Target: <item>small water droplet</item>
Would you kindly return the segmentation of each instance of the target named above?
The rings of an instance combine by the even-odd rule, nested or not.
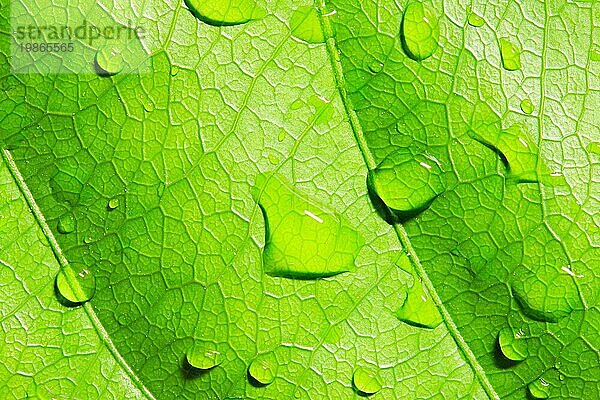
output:
[[[471,132],[474,139],[500,155],[508,170],[511,179],[519,183],[538,182],[538,175],[537,171],[538,163],[538,149],[523,125],[515,124],[505,130],[500,132],[484,130],[477,133]]]
[[[276,174],[272,175],[260,174],[257,178],[252,194],[256,202],[260,205],[266,223],[266,241],[263,257],[265,272],[270,275],[290,278],[311,279],[330,276],[353,270],[355,256],[365,242],[358,232],[347,223],[343,217],[311,201],[286,183],[284,178]]]
[[[480,27],[484,25],[485,21],[482,17],[474,12],[471,12],[468,17],[468,24],[474,27]]]
[[[278,141],[281,142],[285,140],[286,136],[287,136],[285,130],[284,132],[283,130],[279,132],[278,137]]]
[[[522,330],[514,331],[510,328],[503,328],[498,335],[498,344],[503,355],[508,359],[514,361],[524,361],[528,354],[525,341],[524,340],[524,333]]]
[[[307,104],[313,108],[316,116],[315,120],[315,124],[326,124],[331,120],[334,113],[334,109],[331,102],[319,96],[314,95],[309,98]]]
[[[600,155],[600,142],[591,142],[586,146],[586,150],[591,153],[598,155]]]
[[[125,65],[125,61],[122,52],[122,50],[115,46],[108,46],[102,48],[97,51],[95,58],[95,62],[96,68],[99,74],[108,76],[117,74],[117,73],[121,72]]]
[[[248,373],[251,378],[255,380],[258,384],[263,385],[267,385],[273,382],[277,376],[278,364],[276,357],[273,353],[267,353],[258,356],[252,361],[248,369]]]
[[[119,199],[117,198],[114,198],[110,199],[107,205],[107,206],[109,210],[113,210],[117,208],[119,205]]]
[[[170,75],[172,76],[176,76],[179,72],[179,67],[175,65],[171,65],[170,68]]]
[[[57,274],[55,282],[58,293],[69,302],[78,305],[87,302],[93,297],[96,289],[96,282],[94,276],[88,267],[79,264],[73,263],[61,269]]]
[[[310,6],[303,6],[297,8],[293,13],[290,22],[290,26],[293,36],[298,39],[305,42],[314,44],[323,43],[325,39],[320,20],[320,18],[315,8]]]
[[[221,363],[221,355],[214,343],[206,342],[196,342],[186,354],[187,363],[193,367],[198,369],[205,370],[211,369],[217,366]]]
[[[510,71],[517,70],[521,68],[520,54],[520,50],[515,44],[504,38],[499,39],[500,44],[501,56],[503,65],[505,69]]]
[[[428,328],[432,329],[438,326],[442,321],[441,314],[432,300],[427,290],[418,277],[409,258],[403,254],[397,262],[397,266],[412,275],[413,279],[413,285],[407,289],[405,299],[402,305],[396,312],[396,317],[400,320],[410,325],[420,327]]]
[[[205,23],[215,26],[229,26],[242,24],[257,19],[264,17],[267,12],[253,0],[185,0],[185,3],[194,16]]]
[[[534,110],[534,106],[531,100],[527,98],[523,100],[522,100],[520,104],[520,107],[523,112],[527,114],[531,114]]]
[[[269,154],[268,158],[271,164],[276,165],[280,162],[279,157],[273,154]]]
[[[369,63],[368,67],[371,73],[376,74],[382,71],[384,64],[376,60],[370,63]]]
[[[89,244],[93,242],[93,237],[89,235],[84,237],[83,241],[85,244]]]
[[[150,112],[154,111],[155,107],[153,101],[149,99],[144,99],[146,100],[142,100],[142,105],[143,107],[146,112]]]
[[[431,7],[426,4],[419,2],[411,2],[406,8],[402,22],[401,36],[403,48],[409,57],[417,61],[420,61],[431,56],[438,46],[439,34],[439,22],[438,17]]]
[[[528,390],[532,397],[536,399],[545,399],[549,397],[550,391],[550,387],[549,383],[542,378],[539,378],[532,382],[528,386]]]
[[[76,224],[75,218],[73,214],[69,212],[60,217],[57,226],[57,230],[59,233],[66,234],[72,233],[75,229],[75,222]]]
[[[378,372],[378,370],[373,367],[364,367],[360,366],[354,371],[353,376],[353,384],[357,391],[366,395],[371,395],[376,393],[380,391],[382,387],[382,380]]]
[[[600,61],[600,47],[595,47],[591,50],[590,51],[590,57],[591,61]]]
[[[403,220],[413,217],[428,208],[435,198],[445,190],[442,173],[439,163],[434,157],[423,154],[414,155],[406,149],[401,149],[389,155],[373,170],[369,172],[369,188],[375,196],[381,199],[386,206],[393,210],[397,217]]]

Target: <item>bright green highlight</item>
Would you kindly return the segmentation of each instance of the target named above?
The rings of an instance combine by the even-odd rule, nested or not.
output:
[[[591,142],[586,146],[586,150],[591,153],[598,155],[600,155],[600,142]]]
[[[115,46],[108,46],[102,48],[98,50],[95,57],[95,61],[98,72],[102,75],[114,75],[120,72],[125,66],[125,62],[122,50]]]
[[[290,28],[294,37],[305,42],[315,44],[322,43],[326,40],[321,26],[320,17],[316,9],[311,6],[301,6],[294,11],[290,20]]]
[[[581,278],[567,266],[539,265],[534,272],[525,268],[517,269],[512,280],[511,288],[517,302],[525,315],[535,320],[550,322],[556,322],[570,314],[574,308],[580,304],[577,286],[573,280]]]
[[[484,25],[485,21],[482,17],[474,12],[469,13],[468,21],[469,25],[476,27],[480,27]]]
[[[531,100],[527,98],[523,100],[522,100],[520,104],[520,107],[523,112],[527,114],[531,114],[534,110],[534,106]]]
[[[402,38],[403,46],[408,56],[415,60],[420,61],[431,56],[438,46],[439,34],[439,23],[437,14],[426,4],[415,1],[409,4],[404,13],[402,24]]]
[[[249,367],[248,372],[251,377],[257,382],[262,385],[267,385],[273,382],[277,376],[278,364],[276,357],[273,353],[267,353],[258,356],[252,362]]]
[[[402,219],[410,218],[423,211],[431,204],[434,199],[444,191],[445,187],[443,180],[442,171],[438,162],[434,157],[422,154],[414,155],[406,149],[401,149],[389,155],[373,170],[369,174],[369,187],[374,193],[379,198]]]
[[[215,367],[221,363],[221,355],[214,343],[204,342],[196,342],[186,355],[187,361],[192,367],[203,370],[207,370]]]
[[[66,214],[60,217],[57,226],[57,231],[60,233],[65,234],[72,233],[75,229],[76,221],[75,223],[75,218],[73,214],[69,212],[69,213]]]
[[[506,164],[510,178],[515,180],[520,183],[538,181],[538,150],[537,145],[532,139],[523,125],[515,124],[506,129],[497,133],[487,130],[481,130],[481,135],[475,132],[471,132],[474,139],[498,153]]]
[[[59,271],[55,280],[56,288],[59,294],[70,303],[79,304],[89,301],[94,295],[96,288],[96,282],[93,274],[88,267],[78,264],[70,264]]]
[[[353,383],[356,389],[360,392],[368,395],[376,393],[381,390],[382,386],[382,380],[378,372],[375,368],[371,367],[363,367],[361,366],[356,369],[353,374]]]
[[[257,177],[252,194],[263,212],[266,226],[266,245],[263,253],[264,269],[268,275],[292,278],[311,279],[330,276],[353,270],[355,255],[364,244],[364,240],[359,233],[346,222],[343,217],[307,199],[305,195],[285,183],[283,176],[262,174]]]
[[[600,47],[596,47],[591,50],[590,51],[590,59],[593,61],[600,61]]]
[[[502,38],[499,40],[500,44],[501,56],[504,69],[511,71],[521,69],[520,52],[518,47],[513,43],[506,39]]]
[[[412,286],[407,289],[406,297],[404,302],[400,308],[396,311],[396,316],[402,321],[410,325],[428,328],[434,328],[442,322],[442,317],[437,307],[433,302],[427,290],[423,285],[415,271],[408,257],[403,254],[396,264],[403,270],[411,274],[414,280]]]
[[[266,11],[253,0],[185,0],[186,4],[194,16],[205,23],[216,26],[222,26],[237,25],[246,23],[252,20],[261,18],[265,16]]]
[[[514,361],[524,361],[528,354],[525,341],[524,340],[524,332],[521,330],[515,331],[510,328],[502,328],[498,335],[498,343],[503,355],[508,359]]]

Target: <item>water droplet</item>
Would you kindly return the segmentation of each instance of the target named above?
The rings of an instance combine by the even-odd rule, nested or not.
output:
[[[437,160],[432,156],[421,154],[414,155],[406,149],[401,149],[389,155],[373,170],[369,174],[369,189],[389,207],[401,219],[411,218],[428,208],[435,198],[443,192],[445,188],[441,169]]]
[[[290,26],[293,36],[298,39],[305,42],[315,44],[322,43],[325,41],[325,37],[323,33],[319,15],[314,7],[308,6],[303,6],[297,8],[292,15],[290,22]]]
[[[591,153],[598,155],[600,155],[600,142],[591,142],[586,146],[586,150]]]
[[[371,73],[376,74],[382,71],[384,64],[376,60],[367,65]]]
[[[85,244],[89,244],[93,242],[93,237],[89,235],[84,237],[83,241]]]
[[[114,75],[122,71],[125,65],[125,61],[122,52],[122,50],[115,46],[108,46],[102,48],[97,51],[95,58],[95,63],[97,71],[101,75],[108,75],[106,76]]]
[[[290,109],[293,110],[297,110],[303,107],[304,106],[304,102],[300,99],[296,99],[290,106]]]
[[[243,24],[253,20],[261,18],[266,15],[266,11],[252,0],[185,0],[186,5],[194,16],[200,20],[210,25],[217,26],[227,26]]]
[[[500,44],[501,56],[503,65],[505,69],[510,71],[517,70],[521,68],[520,51],[518,47],[514,44],[506,39],[502,38],[499,40]]]
[[[192,367],[203,370],[207,370],[215,367],[221,363],[221,355],[214,343],[206,342],[196,342],[187,353],[186,356],[187,361]]]
[[[417,327],[434,328],[438,326],[442,321],[441,315],[432,300],[427,290],[418,277],[414,269],[410,260],[407,256],[403,255],[397,262],[397,266],[412,275],[414,277],[412,286],[408,288],[404,302],[400,308],[396,312],[397,318],[406,323]]]
[[[117,198],[113,198],[111,199],[110,199],[107,206],[109,210],[113,210],[117,208],[119,205],[119,199]]]
[[[286,136],[287,136],[285,130],[284,132],[283,130],[279,132],[278,137],[278,141],[281,142],[285,140]]]
[[[170,68],[170,75],[172,76],[176,76],[179,72],[179,67],[175,65],[171,65]]]
[[[264,216],[266,227],[266,241],[263,257],[265,272],[270,275],[292,278],[311,279],[330,276],[353,270],[355,255],[364,244],[364,240],[357,231],[348,224],[343,217],[311,201],[286,183],[284,178],[277,174],[272,176],[261,173],[257,178],[252,194],[255,200],[260,206]]]
[[[534,271],[524,268],[520,268],[515,271],[511,284],[511,289],[516,301],[525,315],[535,320],[549,322],[555,322],[567,316],[579,303],[578,290],[573,280],[576,277],[551,265],[537,265]]]
[[[309,98],[307,104],[313,108],[315,113],[315,124],[324,124],[328,123],[331,119],[334,113],[334,109],[331,102],[319,96],[314,95]]]
[[[60,233],[65,234],[72,233],[75,229],[75,223],[76,223],[74,215],[71,213],[67,213],[60,217],[57,226],[57,231]]]
[[[549,397],[550,391],[550,387],[549,383],[542,378],[539,378],[532,382],[528,386],[528,390],[532,397],[536,399],[545,399]]]
[[[41,244],[46,247],[50,247],[48,246],[50,245],[48,239],[45,235],[43,231],[41,229],[37,229],[36,231],[36,235]],[[2,218],[3,217],[0,217],[0,221]]]
[[[503,328],[498,335],[498,344],[503,355],[508,359],[514,361],[523,361],[528,355],[525,341],[524,340],[524,332],[520,330],[516,332],[509,328]]]
[[[590,57],[591,61],[600,61],[600,47],[596,47],[591,50],[590,51]]]
[[[276,358],[273,353],[266,353],[259,356],[252,361],[248,369],[248,373],[251,378],[255,380],[258,384],[263,385],[267,385],[271,383],[275,380],[277,373],[278,367],[278,363]]]
[[[482,17],[474,12],[469,13],[468,21],[469,25],[476,27],[480,27],[484,25],[485,21]]]
[[[382,381],[380,376],[378,372],[375,368],[371,367],[363,367],[361,366],[356,369],[353,374],[353,384],[357,391],[364,394],[369,395],[374,394],[381,390],[382,386]]]
[[[273,154],[269,154],[268,158],[271,164],[276,165],[280,162],[279,157]]]
[[[538,175],[537,171],[538,163],[538,149],[536,143],[531,139],[524,126],[519,124],[515,124],[500,133],[493,131],[483,130],[477,133],[471,132],[474,139],[498,153],[507,167],[511,179],[515,180],[519,183],[534,182],[538,182]]]
[[[531,114],[534,110],[534,106],[531,100],[527,98],[520,102],[520,107],[523,112],[527,114]]]
[[[91,299],[95,293],[96,285],[95,277],[87,267],[82,265],[73,263],[61,269],[58,273],[55,280],[56,288],[59,294],[70,303],[77,304],[85,303]]]
[[[153,101],[149,99],[144,99],[146,100],[142,100],[142,105],[143,107],[146,112],[150,112],[154,111],[155,107]]]
[[[404,13],[402,24],[402,44],[405,51],[409,57],[415,60],[420,61],[431,56],[438,46],[439,34],[439,24],[438,17],[434,11],[426,4],[418,2],[412,2],[407,7]]]

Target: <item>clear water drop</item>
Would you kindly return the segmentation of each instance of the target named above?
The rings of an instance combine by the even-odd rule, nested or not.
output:
[[[398,319],[410,325],[432,329],[438,326],[442,321],[442,317],[437,307],[432,300],[427,290],[418,277],[409,258],[403,254],[397,262],[397,266],[412,275],[413,279],[413,284],[407,289],[405,300],[395,314]]]
[[[220,353],[214,343],[206,342],[196,342],[186,354],[186,359],[189,365],[197,369],[204,370],[212,369],[217,366],[222,362]]]
[[[286,136],[287,136],[285,130],[284,132],[283,130],[279,132],[278,136],[278,140],[279,142],[283,142],[285,140]]]
[[[468,17],[468,24],[474,27],[480,27],[484,25],[485,21],[482,17],[474,12],[471,12]]]
[[[97,71],[101,75],[108,75],[106,76],[114,75],[122,71],[125,65],[125,60],[121,49],[115,46],[107,46],[98,50],[95,57],[95,63]]]
[[[253,0],[184,0],[186,5],[194,16],[205,23],[215,26],[227,26],[243,24],[253,20],[261,18],[266,15],[266,11]]]
[[[504,38],[499,39],[500,45],[501,55],[503,67],[507,70],[512,71],[517,70],[521,68],[520,51],[518,47],[514,43]]]
[[[595,47],[591,50],[590,51],[590,57],[591,61],[600,61],[600,47]]]
[[[531,114],[534,110],[534,106],[532,101],[530,99],[526,98],[527,99],[522,100],[520,104],[520,107],[523,112],[527,114]]]
[[[403,16],[401,33],[402,44],[405,51],[409,57],[417,61],[423,60],[431,56],[438,46],[439,34],[439,20],[437,15],[430,6],[424,3],[413,1],[407,6]]]
[[[528,386],[528,390],[531,396],[536,399],[545,399],[549,397],[550,391],[550,386],[548,382],[542,378],[539,378],[532,382]]]
[[[274,154],[269,154],[268,158],[271,164],[276,165],[280,163],[279,157]]]
[[[369,190],[377,197],[401,219],[407,219],[415,216],[428,208],[435,198],[445,190],[442,171],[438,162],[434,157],[423,154],[414,155],[406,149],[401,149],[389,155],[373,170],[369,172]]]
[[[259,174],[252,195],[262,210],[266,226],[266,241],[263,257],[265,272],[270,275],[290,278],[311,279],[330,276],[353,270],[355,256],[364,244],[364,239],[342,216],[312,201],[285,182],[285,178],[279,175]]]
[[[503,355],[508,359],[512,361],[523,361],[528,356],[526,344],[524,340],[524,332],[521,330],[515,331],[510,328],[503,328],[498,335],[498,344]]]
[[[600,142],[591,142],[586,146],[586,150],[590,153],[597,154],[595,155],[600,155]]]
[[[65,214],[59,218],[57,226],[57,230],[59,233],[66,234],[72,233],[75,229],[75,225],[76,223],[75,218],[73,214],[69,212],[69,213]]]
[[[331,102],[319,96],[314,95],[308,99],[307,104],[313,109],[315,114],[314,124],[326,124],[331,120],[335,110]]]
[[[248,373],[251,378],[255,380],[258,384],[263,385],[267,385],[273,382],[277,376],[278,364],[276,357],[273,353],[268,353],[260,355],[252,361],[248,369]]]
[[[89,268],[80,264],[73,263],[61,269],[57,274],[55,282],[56,288],[61,297],[65,299],[69,302],[78,305],[89,301],[94,295],[96,288],[96,280]]]
[[[500,132],[491,131],[471,132],[474,139],[499,154],[508,169],[509,177],[519,183],[538,182],[538,149],[537,145],[532,139],[524,126],[519,124],[514,124],[505,130]],[[540,168],[544,167],[540,164]]]
[[[381,390],[382,386],[382,380],[377,369],[373,367],[364,367],[360,366],[354,371],[353,376],[353,384],[357,391],[364,394],[369,395],[375,394]]]
[[[290,20],[290,27],[292,32],[292,36],[302,41],[313,44],[323,43],[325,40],[325,36],[323,32],[318,12],[313,6],[301,6],[294,11]]]

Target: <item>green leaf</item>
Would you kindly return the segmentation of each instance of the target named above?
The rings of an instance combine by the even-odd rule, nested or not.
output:
[[[594,268],[600,260],[598,156],[592,150],[600,138],[599,64],[593,55],[599,45],[600,4],[593,2],[527,2],[482,3],[331,0],[327,3],[238,1],[195,2],[163,3],[90,5],[90,20],[144,23],[148,60],[126,60],[138,73],[109,58],[113,50],[88,54],[68,65],[88,73],[14,74],[9,71],[11,30],[7,8],[0,11],[1,50],[0,143],[6,148],[1,168],[0,282],[8,300],[0,304],[2,344],[0,396],[234,399],[329,398],[522,398],[536,396],[591,399],[599,397],[599,281]],[[31,18],[41,23],[50,11],[42,11]],[[500,39],[515,46],[503,52]]]

